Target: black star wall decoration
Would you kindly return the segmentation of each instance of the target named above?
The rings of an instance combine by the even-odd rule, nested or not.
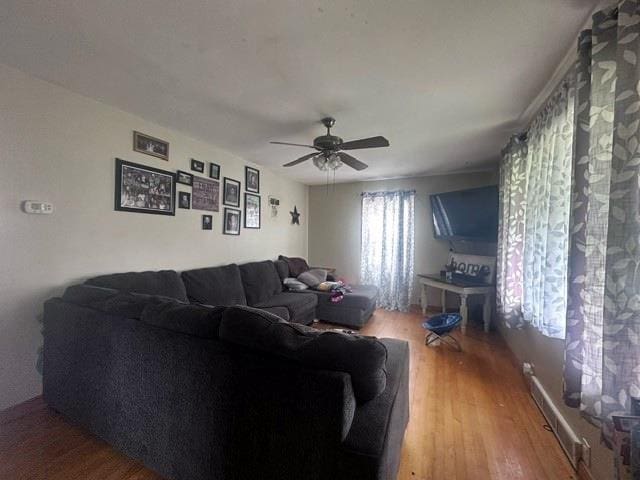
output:
[[[289,212],[291,213],[292,219],[291,223],[294,224],[300,225],[299,219],[300,215],[300,214],[297,210],[297,206],[294,206],[294,210]]]

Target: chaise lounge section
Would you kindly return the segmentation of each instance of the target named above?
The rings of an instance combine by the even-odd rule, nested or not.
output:
[[[293,295],[315,295],[317,299],[317,306],[315,310],[316,319],[331,323],[341,325],[356,329],[360,329],[368,320],[375,310],[378,297],[378,288],[371,285],[356,285],[351,287],[351,291],[345,294],[341,301],[336,303],[331,301],[331,292],[320,291],[310,289],[292,292]],[[289,262],[282,255],[279,260],[275,261],[275,266],[281,281],[295,275],[299,272],[290,272]]]

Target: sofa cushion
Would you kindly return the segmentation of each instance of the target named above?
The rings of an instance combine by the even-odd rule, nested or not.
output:
[[[269,313],[277,316],[281,318],[282,320],[289,321],[291,317],[288,309],[285,307],[275,306],[277,307],[263,307],[259,309]]]
[[[282,284],[272,261],[269,260],[265,261],[247,263],[239,266],[242,281],[244,288],[247,304],[251,306],[255,306],[262,302],[266,301],[271,297],[282,292]],[[282,306],[280,305],[271,305],[274,306]]]
[[[99,287],[95,287],[88,285],[76,285],[67,288],[62,297],[63,300],[73,304],[85,306],[105,313],[135,319],[140,319],[145,308],[149,305],[184,305],[186,304],[169,297],[124,292],[113,289]]]
[[[241,277],[239,268],[235,263],[223,266],[195,269],[182,272],[181,276],[190,302],[216,306],[219,305],[246,305],[247,303]]]
[[[218,338],[218,332],[223,313],[226,307],[220,306],[191,305],[187,304],[171,303],[148,304],[142,312],[141,321],[154,326],[177,332],[208,339]]]
[[[309,266],[305,259],[298,257],[288,257],[280,255],[278,259],[286,262],[288,266],[289,270],[289,275],[293,277],[297,277],[302,273],[309,270]]]
[[[110,288],[126,292],[163,296],[170,297],[183,302],[187,302],[188,300],[185,287],[180,277],[176,271],[170,270],[152,271],[120,273],[99,276],[89,279],[85,283],[88,285]]]
[[[274,260],[274,265],[281,281],[283,282],[285,279],[290,277],[290,274],[288,265],[286,261],[282,260],[276,260],[275,262]]]
[[[296,361],[307,367],[325,370],[346,372],[350,374],[355,397],[359,403],[364,403],[374,398],[384,391],[386,384],[385,368],[387,352],[384,344],[373,338],[333,331],[320,331],[312,328],[283,321],[277,317],[261,311],[244,307],[229,307],[223,314],[219,332],[221,339],[245,347]]]
[[[291,317],[296,317],[298,313],[305,312],[316,307],[317,303],[317,298],[315,295],[311,294],[285,292],[272,296],[267,300],[254,305],[259,308],[282,307],[286,307],[289,311]]]

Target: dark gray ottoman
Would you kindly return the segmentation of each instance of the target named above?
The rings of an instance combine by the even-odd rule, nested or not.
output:
[[[361,328],[367,321],[375,309],[378,295],[378,288],[371,285],[357,285],[352,287],[352,292],[345,294],[344,298],[339,303],[332,303],[330,299],[332,293],[326,292],[321,292],[310,290],[304,290],[307,292],[316,294],[318,298],[318,303],[316,309],[316,318],[323,321],[346,326],[357,329]]]

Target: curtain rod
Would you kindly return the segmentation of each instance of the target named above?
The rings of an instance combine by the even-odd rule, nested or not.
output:
[[[416,193],[416,190],[389,190],[387,191],[363,192],[361,192],[360,196],[369,195],[380,195],[398,193]]]

